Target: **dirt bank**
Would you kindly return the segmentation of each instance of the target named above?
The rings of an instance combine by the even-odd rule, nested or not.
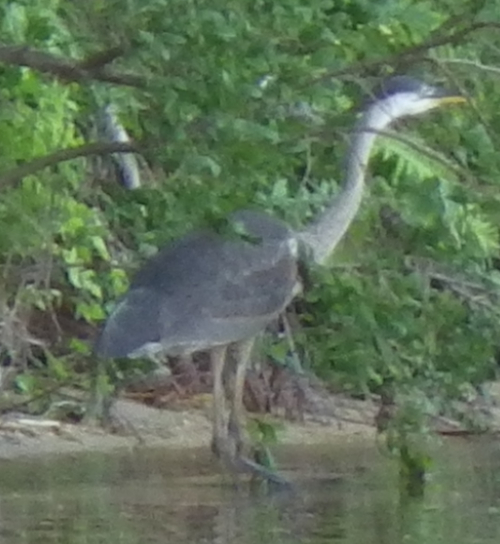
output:
[[[185,406],[173,410],[157,409],[129,400],[118,400],[114,408],[114,417],[121,422],[121,430],[116,433],[110,433],[100,429],[90,428],[80,424],[69,424],[56,421],[13,414],[3,417],[0,421],[0,458],[7,459],[22,456],[35,456],[52,454],[96,451],[105,452],[117,449],[148,447],[183,448],[208,447],[211,439],[210,407],[208,403],[204,406],[196,408]],[[375,407],[370,403],[351,401],[349,407],[344,400],[338,407],[338,417],[324,417],[320,419],[306,416],[304,422],[292,422],[273,419],[278,425],[278,435],[280,442],[286,443],[303,444],[323,443],[336,436],[351,437],[364,435],[373,437],[374,429],[372,424]]]
[[[195,408],[190,404],[168,410],[154,408],[129,400],[122,399],[117,401],[114,410],[115,418],[121,422],[122,429],[117,433],[110,433],[100,429],[89,428],[79,424],[69,424],[41,418],[33,418],[17,414],[11,414],[0,419],[0,458],[10,459],[26,456],[31,457],[61,453],[92,452],[108,452],[113,450],[152,447],[162,447],[170,449],[209,447],[211,435],[210,406],[209,400]],[[340,440],[374,439],[376,433],[373,422],[378,409],[376,401],[359,401],[340,395],[330,397],[330,415],[319,417],[306,413],[304,421],[296,422],[274,419],[278,424],[278,438],[280,443],[302,445],[323,444]],[[487,416],[489,427],[496,432],[500,431],[500,384],[490,384],[487,390],[488,403]],[[436,422],[437,428],[450,432],[460,432],[460,425],[453,421],[442,419]]]

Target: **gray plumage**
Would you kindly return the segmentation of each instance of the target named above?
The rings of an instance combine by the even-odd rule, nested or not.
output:
[[[181,355],[208,349],[216,345],[223,345],[254,336],[279,314],[291,300],[296,279],[296,244],[291,230],[282,222],[261,212],[240,211],[229,219],[244,228],[241,235],[237,227],[233,233],[217,234],[208,230],[191,233],[167,246],[145,264],[132,281],[129,291],[110,316],[96,347],[96,353],[106,357],[135,357],[160,354]]]

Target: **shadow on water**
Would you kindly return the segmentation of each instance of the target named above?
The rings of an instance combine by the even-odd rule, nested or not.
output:
[[[500,444],[486,441],[454,441],[443,445],[436,454],[436,463],[423,500],[404,500],[399,496],[395,467],[375,449],[364,444],[287,449],[281,459],[286,473],[295,483],[295,493],[250,493],[247,486],[237,489],[230,482],[218,477],[217,468],[205,452],[193,451],[183,452],[147,451],[116,455],[83,455],[46,460],[1,461],[0,480],[0,542],[10,543],[167,543],[207,543],[272,544],[338,542],[348,544],[436,543],[471,544],[500,543]]]

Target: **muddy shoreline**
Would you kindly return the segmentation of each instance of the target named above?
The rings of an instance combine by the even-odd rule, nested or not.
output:
[[[120,431],[112,433],[103,429],[88,427],[82,424],[70,424],[48,419],[25,416],[21,414],[5,416],[0,420],[0,459],[15,459],[21,457],[36,457],[67,453],[111,452],[115,450],[134,450],[138,448],[163,448],[170,450],[201,448],[209,448],[212,430],[210,405],[200,408],[182,408],[175,410],[157,409],[126,399],[119,399],[114,408],[114,416],[120,423]],[[273,418],[273,423],[277,424],[279,444],[310,445],[334,441],[341,437],[345,440],[365,437],[370,440],[375,436],[375,429],[372,423],[375,407],[368,403],[352,401],[349,406],[340,406],[338,417],[316,418],[306,415],[304,421],[296,422]]]
[[[103,429],[16,414],[3,415],[0,419],[0,459],[32,458],[71,453],[111,452],[117,450],[132,451],[142,448],[163,448],[167,450],[178,450],[198,448],[209,448],[211,437],[211,396],[204,403],[197,405],[189,404],[177,406],[173,409],[158,409],[127,399],[118,399],[114,407],[114,419],[120,422],[120,431],[112,433]],[[357,400],[341,395],[332,395],[330,399],[331,408],[329,415],[320,417],[313,414],[305,414],[302,421],[290,421],[277,417],[271,418],[277,429],[278,444],[304,446],[319,444],[364,440],[371,445],[376,439],[374,420],[378,410],[378,403],[374,400]],[[496,382],[487,386],[487,416],[488,428],[492,434],[500,434],[500,383]],[[441,418],[434,427],[445,434],[462,433],[462,428],[458,422]],[[471,410],[479,411],[477,406],[471,406]],[[485,407],[481,406],[479,410],[485,413]]]

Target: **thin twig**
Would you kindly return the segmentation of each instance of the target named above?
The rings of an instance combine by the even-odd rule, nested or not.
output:
[[[117,152],[137,152],[139,148],[138,144],[115,142],[109,143],[97,142],[60,150],[45,156],[39,157],[24,163],[12,169],[0,174],[0,187],[5,187],[14,185],[18,183],[25,177],[36,173],[48,167],[54,166],[62,162],[92,155],[105,155]]]
[[[379,136],[381,136],[395,140],[407,146],[411,149],[420,153],[435,162],[440,164],[455,175],[461,179],[466,179],[470,182],[475,181],[471,173],[461,166],[454,163],[447,159],[439,153],[405,135],[400,134],[392,130],[384,130],[363,128],[363,131],[375,133]],[[315,137],[324,137],[332,132],[321,130],[315,133]],[[338,134],[341,132],[335,129],[333,132]],[[345,139],[348,139],[347,134]]]
[[[55,385],[47,388],[34,394],[28,398],[21,400],[22,401],[13,402],[8,405],[0,407],[0,416],[10,412],[14,412],[26,407],[36,401],[46,398],[59,391],[64,387],[64,384],[59,383]]]
[[[419,259],[414,259],[410,257],[405,259],[405,265],[411,270],[423,276],[429,280],[434,280],[439,282],[444,285],[453,293],[471,306],[480,306],[487,309],[497,314],[498,298],[499,294],[497,289],[490,289],[484,284],[469,280],[462,274],[455,274],[451,272],[439,270],[439,263],[433,262],[419,262]]]
[[[492,73],[500,77],[500,68],[495,66],[487,65],[477,61],[469,59],[453,58],[449,58],[447,59],[439,59],[439,63],[450,64],[458,64],[467,66],[475,68],[479,70]]]

